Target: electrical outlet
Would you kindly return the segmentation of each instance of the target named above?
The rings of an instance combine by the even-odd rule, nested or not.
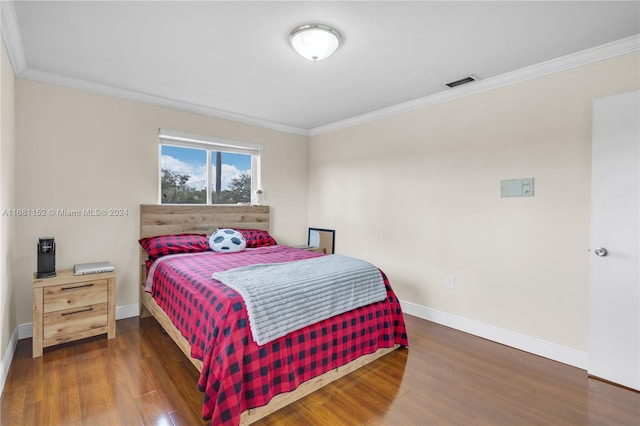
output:
[[[455,277],[452,275],[448,275],[447,278],[447,284],[446,284],[449,289],[454,289],[455,287]]]

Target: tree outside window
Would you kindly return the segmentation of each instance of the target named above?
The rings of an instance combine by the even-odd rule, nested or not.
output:
[[[251,202],[253,166],[252,155],[233,152],[161,144],[161,167],[160,180],[161,204],[245,204]]]

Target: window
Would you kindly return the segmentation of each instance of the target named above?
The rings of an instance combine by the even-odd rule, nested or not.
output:
[[[259,187],[259,172],[261,145],[180,133],[161,129],[159,138],[160,166],[159,187],[161,204],[248,204],[255,201],[254,197]]]

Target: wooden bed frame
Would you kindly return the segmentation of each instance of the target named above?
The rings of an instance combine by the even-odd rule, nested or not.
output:
[[[269,231],[270,208],[266,206],[230,206],[158,205],[140,205],[140,238],[159,235],[189,233],[204,233],[208,235],[219,227],[259,229]],[[349,363],[303,383],[294,391],[277,395],[265,406],[247,410],[242,413],[240,424],[248,425],[278,410],[398,348],[399,344],[393,347],[380,349],[375,353],[363,356]],[[145,292],[146,270],[145,263],[147,259],[146,252],[141,249],[140,260],[141,269],[140,278],[140,317],[152,315],[197,369],[202,372],[202,361],[190,357],[190,345],[173,324],[168,316],[155,302],[149,293]]]

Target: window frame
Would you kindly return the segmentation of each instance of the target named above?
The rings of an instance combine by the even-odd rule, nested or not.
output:
[[[205,150],[206,154],[206,203],[203,205],[214,205],[233,206],[238,204],[212,204],[213,193],[212,170],[212,153],[217,151],[237,154],[250,155],[251,159],[251,193],[250,204],[257,204],[256,191],[261,188],[261,156],[263,149],[263,145],[247,142],[193,134],[182,132],[163,129],[159,129],[158,142],[158,200],[159,204],[170,205],[176,203],[162,203],[162,146],[171,146]],[[179,205],[201,205],[203,204],[185,203],[179,203]]]

